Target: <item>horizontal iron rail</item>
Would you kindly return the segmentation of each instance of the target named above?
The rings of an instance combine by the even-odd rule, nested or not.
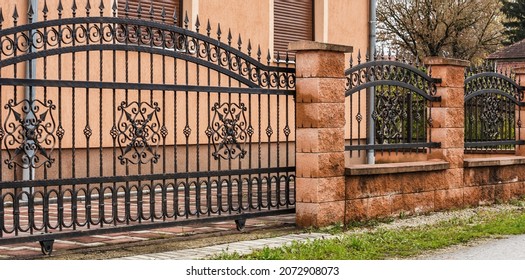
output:
[[[155,174],[134,175],[99,177],[76,178],[39,180],[29,181],[8,181],[0,182],[0,189],[11,188],[33,187],[52,186],[66,185],[83,184],[103,183],[124,182],[143,181],[176,179],[197,178],[220,176],[251,175],[255,175],[275,173],[295,172],[295,167],[281,167],[279,168],[267,168],[249,169],[231,170],[209,171],[181,173]]]
[[[228,44],[199,33],[170,24],[141,19],[113,17],[77,17],[75,18],[64,18],[37,22],[4,29],[0,31],[0,37],[31,31],[47,27],[56,27],[74,24],[90,24],[94,23],[103,24],[122,24],[130,26],[137,26],[157,28],[166,31],[174,32],[182,35],[187,36],[212,44],[221,48],[228,52],[244,59],[257,68],[267,71],[277,71],[282,72],[295,73],[295,68],[285,68],[266,65],[260,62],[237,49],[228,45]]]
[[[464,147],[468,148],[473,147],[480,147],[491,146],[510,145],[523,145],[525,144],[525,140],[503,140],[501,141],[490,141],[470,142],[465,142]]]
[[[215,222],[235,220],[254,218],[287,214],[291,214],[295,213],[295,207],[291,207],[284,209],[270,210],[258,212],[252,212],[236,214],[231,214],[220,216],[195,218],[182,220],[150,222],[143,222],[139,224],[117,226],[103,225],[106,226],[102,228],[70,231],[66,231],[33,235],[0,238],[0,245],[39,241],[44,240],[68,238],[91,235],[117,233],[132,231],[154,229],[188,225],[209,222]]]
[[[93,81],[50,80],[32,79],[20,79],[0,78],[0,85],[17,86],[24,86],[58,88],[73,88],[102,89],[116,89],[139,90],[177,91],[187,91],[202,92],[231,93],[254,94],[288,95],[294,96],[296,92],[295,90],[284,90],[276,89],[254,88],[229,87],[186,85],[154,84],[140,83],[99,82]]]
[[[388,60],[373,60],[360,64],[356,65],[353,67],[345,70],[345,75],[349,75],[354,72],[360,69],[372,67],[377,66],[394,66],[406,69],[412,72],[421,77],[425,80],[429,82],[437,83],[441,83],[441,78],[433,78],[429,76],[421,70],[411,65],[407,64],[403,62]]]
[[[402,149],[425,148],[437,148],[441,147],[441,143],[433,142],[425,143],[427,142],[423,143],[410,143],[388,144],[384,144],[362,145],[349,145],[345,146],[345,150],[347,151],[360,150],[379,150]]]
[[[373,81],[361,84],[353,88],[349,89],[345,92],[345,96],[347,97],[361,90],[375,86],[379,86],[383,85],[388,86],[396,86],[405,88],[414,92],[421,96],[430,101],[437,102],[441,101],[441,96],[432,96],[427,93],[421,89],[418,88],[408,83],[390,80],[376,80],[378,81]]]

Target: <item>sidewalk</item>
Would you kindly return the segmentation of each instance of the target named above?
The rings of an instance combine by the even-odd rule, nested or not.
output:
[[[52,256],[56,256],[74,252],[77,253],[85,249],[94,250],[100,249],[102,251],[107,247],[129,246],[135,244],[139,245],[145,242],[159,240],[175,240],[180,239],[187,243],[190,238],[209,235],[214,236],[238,234],[234,220],[228,221],[156,229],[139,231],[134,231],[100,235],[94,235],[64,239],[57,239],[54,243]],[[38,242],[32,242],[28,243],[20,243],[0,246],[0,260],[5,259],[44,259],[48,257],[42,255],[40,246]],[[295,225],[295,214],[289,214],[287,215],[273,216],[248,219],[245,226],[245,231],[255,233],[288,225]]]

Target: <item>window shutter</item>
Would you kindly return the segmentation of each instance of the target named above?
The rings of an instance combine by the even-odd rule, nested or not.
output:
[[[146,0],[128,0],[129,11],[128,12],[130,18],[138,18],[138,13],[137,13],[139,2],[141,3],[142,12],[141,13],[141,18],[147,19],[151,18],[149,14],[151,5],[153,5],[154,13],[154,20],[161,22],[162,20],[162,8],[164,7],[166,15],[166,22],[172,22],[173,15],[176,10],[177,12],[177,16],[178,26],[182,22],[181,17],[181,6],[180,4],[181,0],[152,0],[154,1]],[[126,0],[119,0],[118,5],[118,13],[119,17],[124,18],[125,16],[125,12]]]
[[[287,51],[289,43],[298,40],[313,40],[313,0],[275,0],[274,9],[274,49],[275,53],[279,52],[283,53]]]

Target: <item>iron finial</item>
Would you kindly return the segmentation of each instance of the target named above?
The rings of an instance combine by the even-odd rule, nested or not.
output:
[[[228,29],[228,37],[227,35],[228,45],[232,46],[231,45],[232,36],[231,33],[231,29]]]
[[[357,58],[358,65],[361,64],[361,53],[359,48]]]
[[[76,15],[76,11],[78,8],[76,2],[76,0],[73,0],[72,8],[71,8],[72,10],[72,14],[74,18]]]
[[[270,65],[271,61],[271,56],[270,49],[268,49],[267,56],[267,64]]]
[[[195,28],[197,33],[199,32],[200,24],[199,17],[200,16],[196,15]]]
[[[154,17],[154,13],[153,0],[150,2],[150,7],[149,12],[150,18],[152,21]]]
[[[4,19],[2,9],[0,6],[0,28],[1,30]]]
[[[87,0],[86,6],[85,8],[86,10],[86,14],[89,18],[91,7],[90,0]]]
[[[101,0],[99,5],[100,15],[102,18],[104,11],[105,7],[103,1],[104,0]]]
[[[209,20],[208,18],[206,30],[207,32],[207,36],[209,37],[211,33],[211,25]]]
[[[238,44],[238,49],[241,50],[242,46],[242,41],[241,36],[239,33],[238,39],[237,46]]]
[[[128,18],[129,16],[129,1],[127,0],[125,2],[124,11],[125,17]],[[116,1],[118,0],[114,0]]]
[[[138,6],[137,9],[137,14],[139,19],[141,18],[142,14],[142,2],[139,0]]]
[[[189,20],[187,10],[185,13],[184,23],[185,29],[188,29],[189,24]]]
[[[58,8],[57,9],[59,18],[63,17],[62,16],[63,8],[62,0],[59,0]]]
[[[42,11],[44,19],[45,20],[47,20],[47,16],[49,11],[48,8],[47,4],[47,0],[44,1],[44,6]]]
[[[13,16],[12,16],[14,20],[14,24],[16,27],[17,23],[19,16],[17,9],[17,6],[15,5]]]
[[[27,12],[28,16],[29,22],[32,22],[33,14],[34,16],[34,11],[32,3],[29,5],[28,14]]]
[[[174,10],[173,17],[172,15],[174,25],[177,25],[178,21],[177,12],[177,10]]]
[[[258,60],[260,63],[261,61],[261,56],[262,54],[260,45],[259,43],[258,48],[257,54]]]
[[[217,37],[220,42],[222,32],[220,27],[220,23],[218,23],[217,33]]]
[[[252,48],[251,44],[251,40],[249,39],[247,47],[248,54],[251,58],[251,52]]]
[[[114,0],[113,2],[112,9],[114,18],[115,17],[116,17],[117,12],[118,8],[117,4],[117,0]]]
[[[165,22],[166,18],[166,11],[164,6],[163,5],[161,12],[161,16],[162,22]]]

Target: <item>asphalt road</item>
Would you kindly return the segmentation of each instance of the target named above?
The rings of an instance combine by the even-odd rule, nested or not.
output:
[[[436,254],[425,257],[428,260],[525,260],[525,235],[520,235],[516,236],[512,236],[505,238],[488,240],[472,246],[462,246],[449,251]]]

